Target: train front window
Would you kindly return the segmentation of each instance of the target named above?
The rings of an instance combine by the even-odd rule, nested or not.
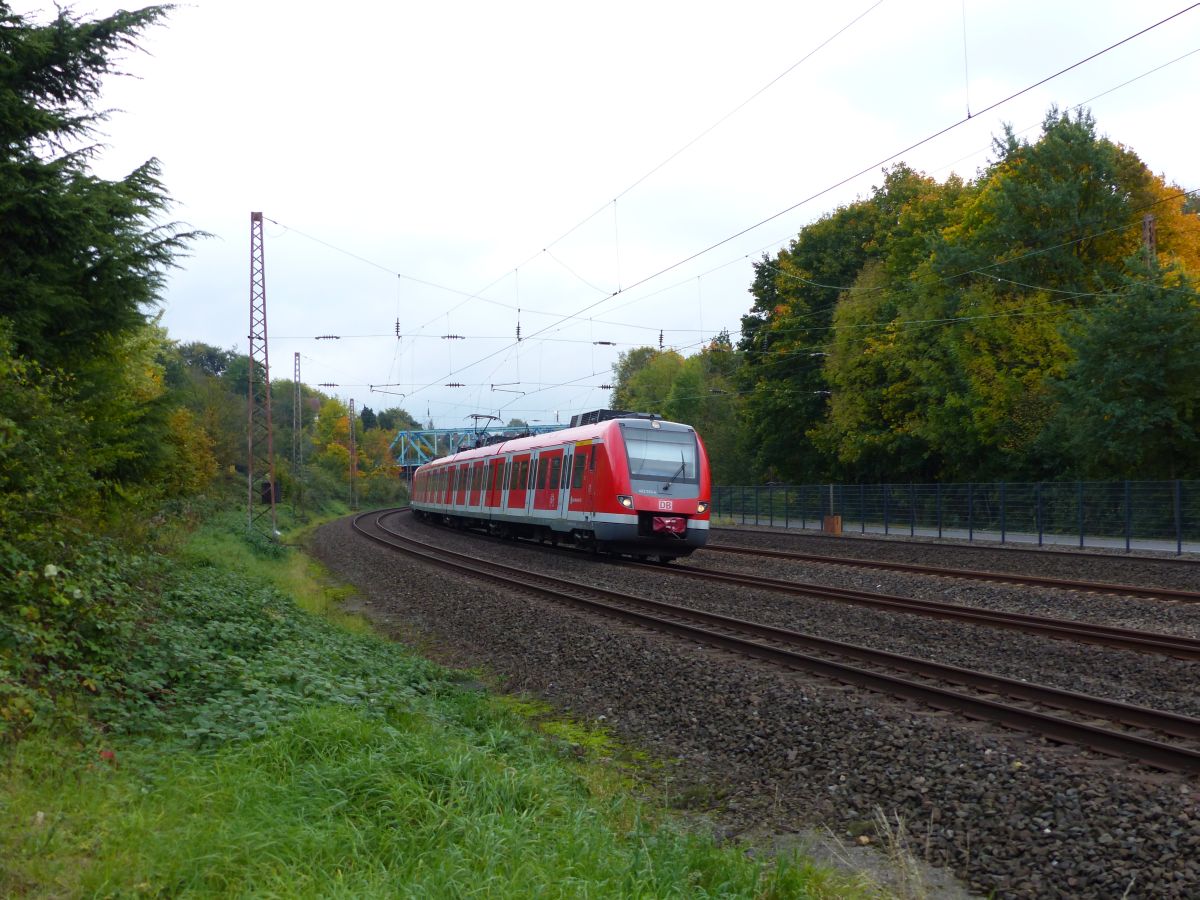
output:
[[[631,478],[637,481],[652,481],[667,484],[697,484],[697,448],[695,434],[691,431],[675,431],[640,428],[624,428],[623,433]]]

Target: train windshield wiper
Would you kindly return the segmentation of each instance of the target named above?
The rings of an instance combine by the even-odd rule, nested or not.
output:
[[[684,456],[684,452],[681,448],[681,464],[663,485],[663,490],[669,490],[674,480],[685,472],[686,462]]]

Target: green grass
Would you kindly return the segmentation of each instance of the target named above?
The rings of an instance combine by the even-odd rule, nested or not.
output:
[[[204,528],[197,532],[181,551],[182,558],[190,562],[210,565],[265,580],[291,599],[303,610],[329,619],[347,630],[364,634],[373,632],[370,624],[361,617],[343,612],[340,605],[354,593],[353,587],[338,583],[319,563],[302,553],[292,551],[321,524],[344,515],[345,511],[336,507],[303,523],[294,522],[288,517],[281,516],[281,528],[286,528],[278,546],[257,535],[247,541],[244,513],[226,513],[216,517]]]
[[[43,730],[0,752],[0,896],[508,897],[785,897],[866,895],[864,890],[793,859],[763,861],[669,826],[627,791],[628,773],[596,761],[616,753],[611,737],[550,716],[538,703],[498,699],[459,685],[462,678],[378,637],[350,631],[300,607],[274,585],[283,583],[317,609],[333,604],[337,592],[298,555],[250,546],[209,526],[191,541],[145,612],[140,643],[127,659],[126,690],[99,700],[92,713],[109,729],[101,741],[87,744]]]

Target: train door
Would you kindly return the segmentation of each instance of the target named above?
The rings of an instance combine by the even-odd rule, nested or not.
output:
[[[482,494],[484,494],[484,461],[480,460],[479,462],[474,462],[470,468],[470,505],[474,506],[478,506],[482,504]]]
[[[593,516],[596,510],[595,493],[597,477],[597,456],[603,449],[601,443],[593,443],[587,450],[587,465],[584,471],[584,484],[583,488],[585,509]]]
[[[499,477],[499,494],[497,507],[502,510],[507,506],[507,495],[509,484],[511,465],[511,457],[504,457],[501,462]]]
[[[594,511],[593,493],[594,471],[593,445],[590,440],[575,445],[571,466],[570,478],[569,511],[580,514],[585,522],[590,522]]]
[[[511,473],[509,481],[508,504],[509,509],[521,511],[525,511],[528,492],[527,488],[529,477],[530,455],[513,456],[511,467]]]
[[[540,455],[536,452],[531,454],[530,459],[526,482],[527,492],[525,510],[527,515],[533,510],[536,497],[536,483],[537,471],[540,459]]]
[[[534,508],[538,510],[551,511],[558,509],[559,492],[558,487],[561,478],[562,460],[562,450],[557,449],[544,451],[540,454],[538,466]]]
[[[504,466],[503,458],[494,458],[488,462],[486,488],[485,507],[494,508],[500,506],[501,484],[501,476]]]
[[[461,464],[455,467],[456,471],[456,487],[454,501],[455,505],[460,506],[464,506],[467,498],[467,491],[469,475],[469,464]]]
[[[570,486],[573,461],[572,445],[568,445],[563,449],[559,475],[559,480],[557,484],[558,496],[557,502],[558,518],[561,522],[569,517],[570,503]]]

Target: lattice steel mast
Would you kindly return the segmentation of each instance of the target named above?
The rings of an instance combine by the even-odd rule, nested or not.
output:
[[[350,510],[357,509],[355,500],[357,457],[355,433],[355,401],[352,397],[349,402],[348,424],[349,428],[349,448],[350,466],[349,477],[350,499]]]
[[[272,539],[276,537],[276,482],[273,451],[269,364],[268,356],[265,274],[263,244],[263,216],[261,212],[251,212],[250,309],[248,385],[248,530],[256,528]],[[264,520],[269,517],[269,531]]]
[[[303,421],[303,393],[301,385],[300,360],[300,352],[294,352],[294,369],[293,382],[294,388],[292,433],[293,437],[292,456],[292,479],[293,483],[292,494],[294,512],[298,504],[302,506],[303,482],[303,445],[302,441]]]

